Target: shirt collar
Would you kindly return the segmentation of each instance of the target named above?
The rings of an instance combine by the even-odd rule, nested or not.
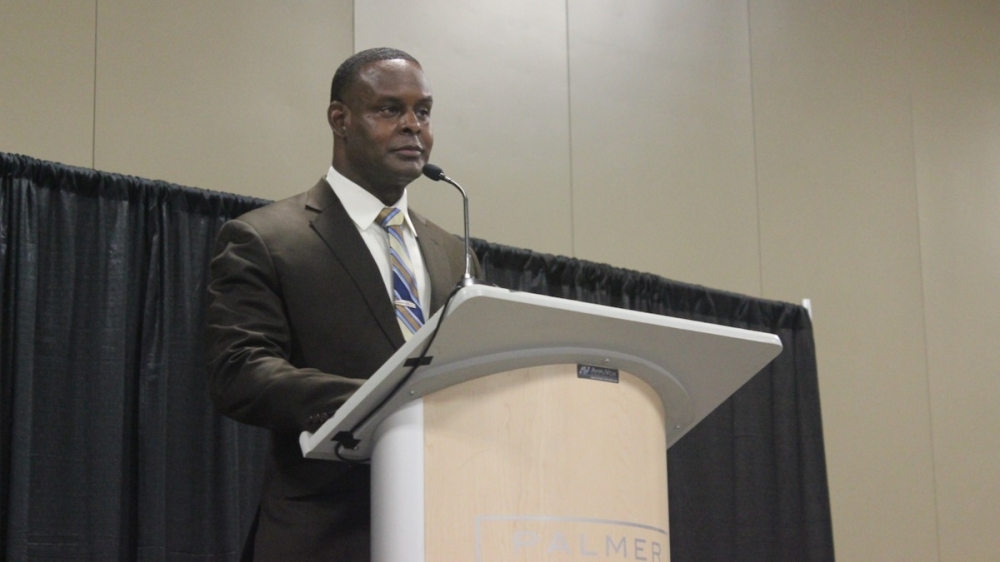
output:
[[[326,175],[326,179],[341,202],[350,217],[361,230],[365,230],[375,223],[375,219],[385,206],[380,200],[363,188],[341,174],[331,165]],[[404,216],[404,225],[416,237],[416,232],[411,218],[408,213],[407,191],[405,188],[399,200],[392,206],[398,208]]]

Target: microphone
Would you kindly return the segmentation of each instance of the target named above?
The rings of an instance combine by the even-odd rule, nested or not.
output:
[[[456,182],[447,176],[439,166],[428,163],[422,167],[422,173],[433,181],[444,181],[450,184],[459,190],[463,198],[464,216],[465,270],[464,274],[458,286],[465,287],[470,286],[476,283],[471,274],[470,232],[469,225],[469,217],[468,198],[464,189]]]

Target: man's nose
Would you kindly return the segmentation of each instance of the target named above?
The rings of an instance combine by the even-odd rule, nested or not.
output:
[[[412,111],[405,111],[402,116],[401,125],[404,131],[415,134],[420,132],[421,128],[420,122],[415,112],[411,110]]]

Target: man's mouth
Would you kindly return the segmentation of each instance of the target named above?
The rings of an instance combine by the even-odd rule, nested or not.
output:
[[[392,150],[396,154],[406,158],[419,158],[424,152],[422,148],[418,146],[405,146]]]

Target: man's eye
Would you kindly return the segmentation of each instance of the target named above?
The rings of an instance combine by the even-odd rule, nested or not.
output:
[[[391,106],[387,106],[379,109],[380,114],[389,116],[397,114],[398,112],[397,108]]]
[[[425,119],[430,117],[431,113],[430,109],[421,109],[417,111],[417,113],[421,118],[425,118]]]

